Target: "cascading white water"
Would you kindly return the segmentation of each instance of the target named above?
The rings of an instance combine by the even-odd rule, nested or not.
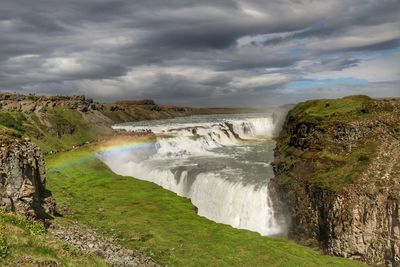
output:
[[[124,129],[128,131],[150,131],[157,135],[157,141],[152,144],[145,153],[141,152],[114,154],[103,153],[100,157],[112,170],[118,174],[132,176],[155,183],[182,196],[190,198],[192,202],[198,209],[198,214],[220,223],[225,223],[237,228],[246,229],[258,232],[263,235],[270,235],[281,234],[285,229],[275,216],[267,184],[273,173],[269,163],[273,157],[273,146],[272,135],[274,131],[274,122],[269,114],[244,115],[233,117],[216,117],[202,116],[159,121],[142,122],[138,124],[118,125],[113,127],[117,129]]]

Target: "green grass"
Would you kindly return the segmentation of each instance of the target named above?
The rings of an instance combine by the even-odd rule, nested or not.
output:
[[[368,105],[371,100],[369,97],[360,95],[361,96],[352,96],[346,97],[339,99],[330,99],[312,100],[300,103],[291,111],[291,114],[302,119],[304,121],[314,122],[318,122],[327,117],[339,117],[341,120],[370,115],[370,111]]]
[[[53,192],[59,207],[66,206],[68,211],[64,218],[58,218],[60,223],[68,223],[72,219],[98,228],[106,234],[119,236],[121,244],[131,248],[138,249],[151,256],[161,264],[171,266],[365,266],[358,262],[323,255],[309,248],[303,247],[284,239],[263,237],[256,233],[244,230],[235,229],[229,226],[213,222],[197,215],[195,209],[189,200],[180,197],[152,183],[128,177],[119,176],[110,171],[104,164],[92,157],[92,152],[87,148],[64,153],[47,158],[48,176],[48,188]]]
[[[103,261],[89,254],[85,254],[75,249],[65,242],[57,240],[52,236],[46,233],[42,224],[35,222],[29,221],[17,215],[5,212],[0,210],[0,266],[54,266],[50,264],[57,264],[57,266],[107,266]]]

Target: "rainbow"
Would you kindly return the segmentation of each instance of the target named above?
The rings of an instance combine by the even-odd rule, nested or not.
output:
[[[76,149],[73,153],[62,153],[62,160],[58,159],[56,160],[57,164],[51,164],[54,157],[50,156],[48,159],[52,167],[61,168],[59,169],[70,167],[71,165],[75,165],[89,162],[99,158],[102,154],[113,155],[119,155],[122,153],[138,153],[143,152],[150,151],[154,148],[155,142],[155,138],[148,138],[129,136],[119,136],[107,140],[101,141],[95,144],[89,145],[83,148]]]
[[[152,139],[153,140],[147,139],[142,140],[140,139],[132,140],[132,138],[129,138],[124,140],[117,140],[119,139],[107,141],[108,142],[104,143],[100,144],[96,150],[97,155],[98,154],[104,153],[111,154],[118,154],[122,152],[137,152],[148,151],[148,150],[153,148],[156,140]]]

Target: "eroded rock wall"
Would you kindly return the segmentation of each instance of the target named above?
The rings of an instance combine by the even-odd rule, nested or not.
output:
[[[49,191],[45,187],[46,178],[45,165],[42,153],[36,145],[26,140],[15,139],[13,140],[4,140],[0,139],[0,207],[7,211],[14,211],[29,218],[40,219],[49,219],[55,212],[55,202]]]

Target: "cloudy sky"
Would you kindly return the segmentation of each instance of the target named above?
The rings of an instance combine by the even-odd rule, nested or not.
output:
[[[353,94],[368,94],[372,96],[400,96],[400,0],[334,0],[330,1],[308,0],[138,0],[131,1],[87,0],[0,0],[0,91],[10,91],[41,94],[85,94],[98,100],[105,101],[128,98],[153,98],[159,102],[183,105],[260,106],[294,102],[309,98],[336,97]]]

